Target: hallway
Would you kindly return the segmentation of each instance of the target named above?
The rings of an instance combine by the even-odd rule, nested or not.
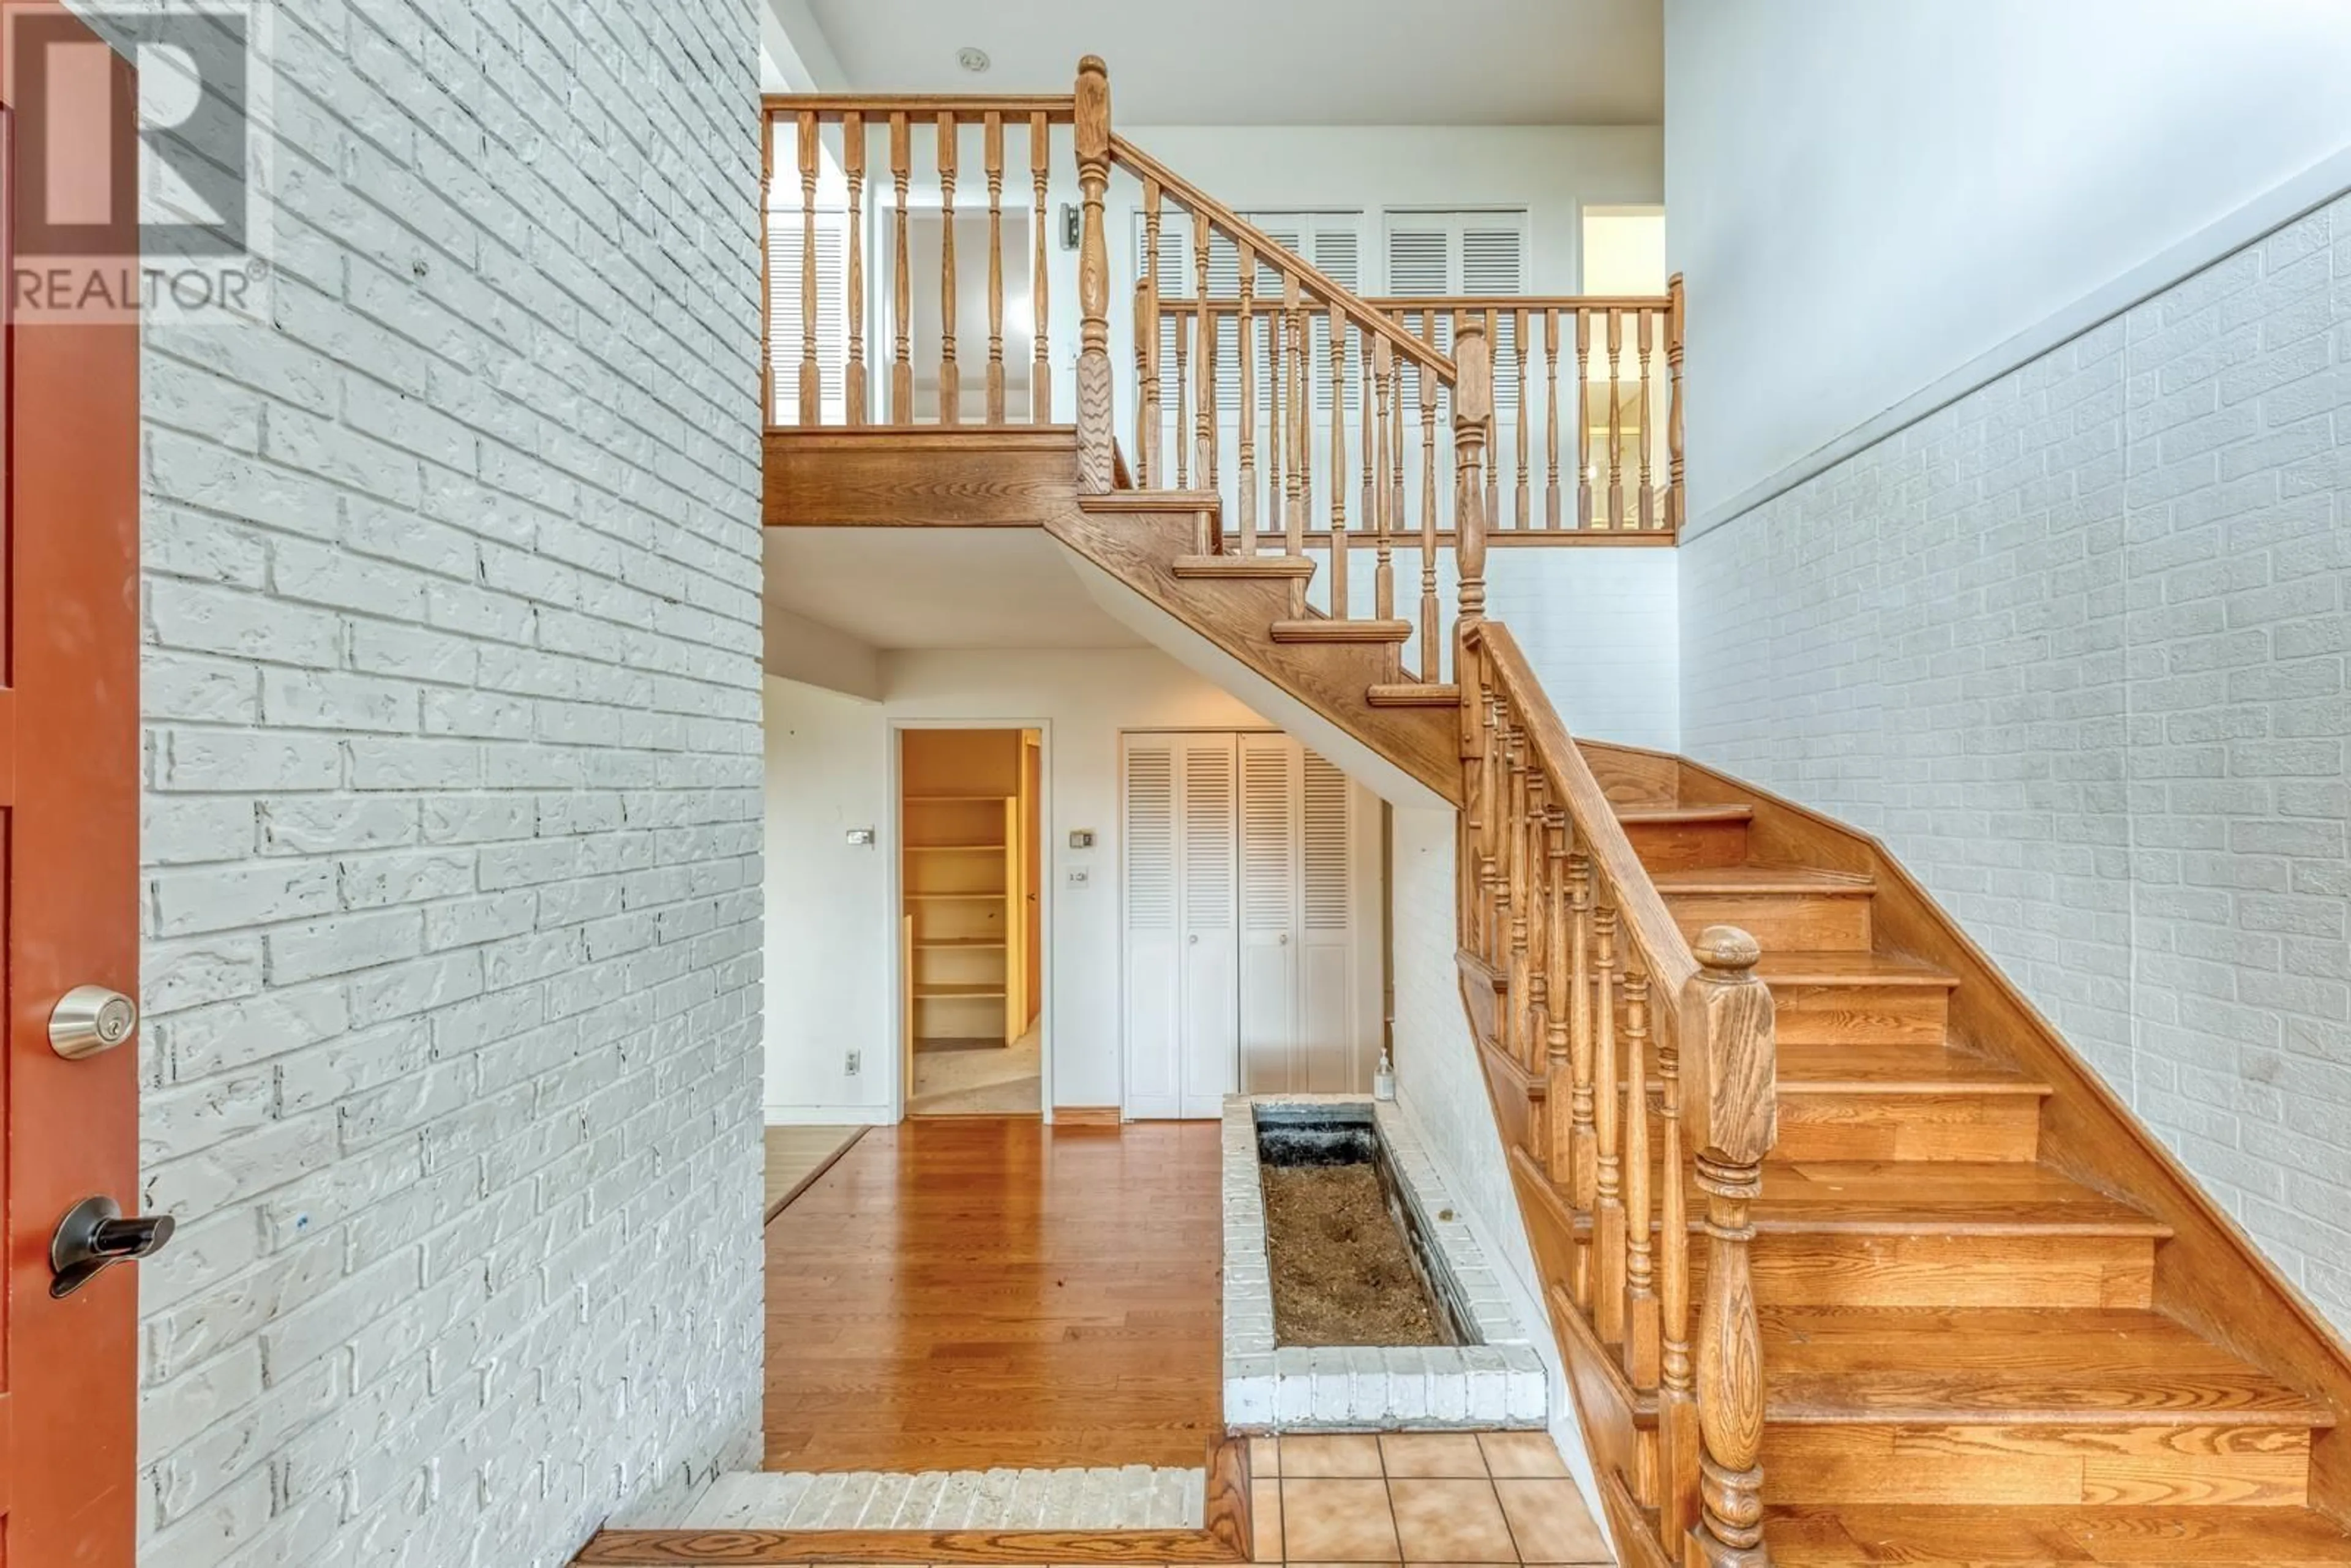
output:
[[[962,1118],[874,1128],[768,1227],[767,1468],[909,1470],[1080,1464],[1197,1467],[1222,1427],[1218,1398],[1218,1127],[1211,1122],[1051,1129],[1032,1119]]]

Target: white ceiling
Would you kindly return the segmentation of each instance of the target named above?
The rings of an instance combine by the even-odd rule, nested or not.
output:
[[[1092,648],[1144,646],[1143,639],[1100,610],[1050,536],[1036,528],[767,528],[764,573],[767,602],[881,649]]]
[[[852,89],[883,91],[1069,92],[1080,55],[1100,54],[1110,66],[1114,124],[1652,124],[1663,121],[1662,0],[1452,0],[1437,5],[1397,0],[1203,0],[1146,5],[1127,0],[1028,0],[976,6],[967,0],[803,0]],[[961,70],[956,54],[967,45],[986,50],[994,65],[984,76]]]

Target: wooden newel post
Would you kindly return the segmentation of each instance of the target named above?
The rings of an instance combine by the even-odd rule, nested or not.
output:
[[[1484,467],[1492,403],[1491,352],[1481,312],[1469,311],[1458,316],[1454,355],[1458,374],[1454,399],[1457,467],[1457,562],[1458,570],[1458,624],[1464,631],[1483,620],[1487,546]]]
[[[1749,934],[1733,926],[1708,926],[1692,946],[1701,970],[1687,982],[1681,1011],[1681,1069],[1704,1074],[1685,1108],[1701,1124],[1692,1128],[1698,1186],[1705,1196],[1708,1263],[1696,1339],[1698,1419],[1700,1436],[1698,1521],[1687,1539],[1692,1568],[1768,1568],[1770,1554],[1763,1543],[1761,1452],[1765,1420],[1760,1325],[1750,1271],[1750,1206],[1760,1194],[1763,1161],[1776,1140],[1776,1070],[1773,1012],[1769,988],[1754,973],[1761,948]]]
[[[1110,98],[1105,62],[1089,55],[1081,60],[1075,88],[1074,134],[1082,209],[1079,281],[1081,340],[1077,369],[1077,429],[1080,489],[1087,494],[1107,494],[1113,487],[1113,380],[1109,350],[1109,266],[1103,209],[1110,168]]]

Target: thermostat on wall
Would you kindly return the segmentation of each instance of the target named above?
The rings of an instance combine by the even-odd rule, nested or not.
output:
[[[1095,844],[1095,832],[1092,830],[1074,830],[1069,833],[1069,847],[1073,850],[1092,849]]]
[[[848,843],[853,846],[872,846],[876,840],[875,830],[870,826],[847,829],[846,839]]]

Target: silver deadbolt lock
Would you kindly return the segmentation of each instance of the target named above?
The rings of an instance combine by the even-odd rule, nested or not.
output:
[[[48,1035],[54,1051],[68,1060],[81,1060],[104,1052],[130,1039],[140,1019],[137,1005],[129,996],[104,987],[86,984],[68,990],[57,1000],[49,1018]]]

